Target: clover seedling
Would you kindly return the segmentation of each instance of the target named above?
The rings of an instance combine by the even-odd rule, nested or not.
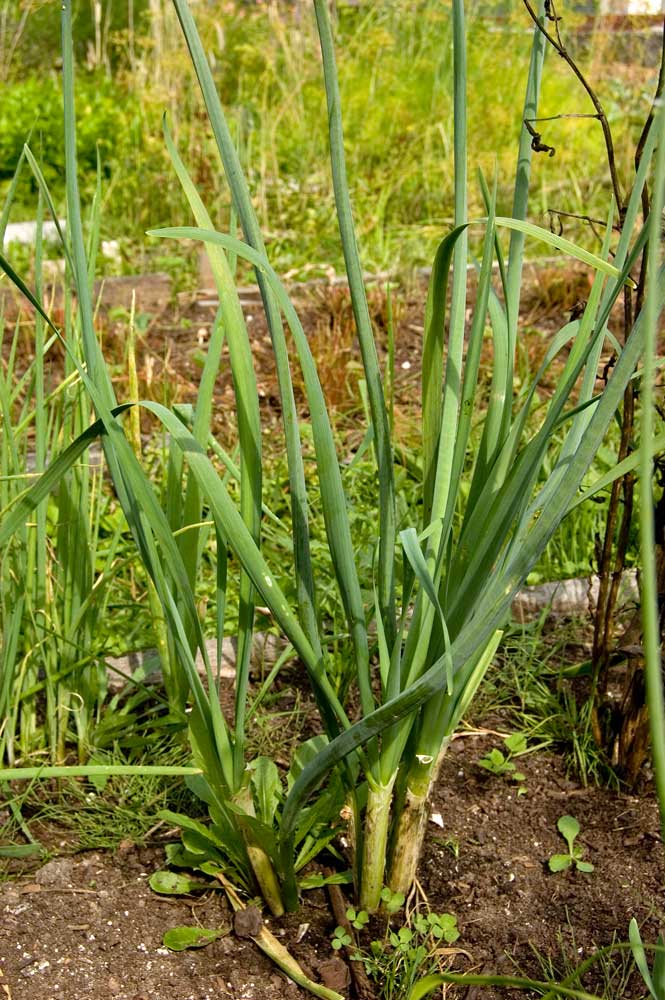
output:
[[[357,911],[355,908],[351,907],[346,910],[346,917],[355,929],[361,930],[365,927],[369,920],[369,914],[364,910]],[[338,925],[334,932],[331,944],[334,950],[339,950],[343,947],[348,947],[353,944],[352,938],[344,927]]]
[[[334,950],[339,950],[344,947],[348,947],[353,943],[351,937],[343,926],[337,926],[334,931],[333,938],[331,943]]]
[[[391,915],[397,912],[404,906],[405,900],[405,895],[399,892],[393,892],[389,887],[384,887],[381,894],[382,907],[387,914]]]
[[[430,913],[426,916],[419,914],[414,918],[414,926],[418,933],[424,937],[429,935],[437,941],[443,940],[447,943],[451,944],[458,939],[460,935],[457,925],[457,919],[453,914],[447,913],[438,914],[434,913]]]
[[[346,916],[354,928],[361,930],[365,927],[369,920],[369,914],[364,910],[357,911],[355,908],[351,907],[346,910]]]
[[[574,865],[578,871],[586,873],[593,872],[594,867],[591,863],[582,861],[583,848],[574,843],[580,831],[580,825],[574,817],[565,814],[557,822],[557,828],[565,840],[568,846],[568,854],[556,854],[550,857],[548,862],[550,871],[555,872],[563,871]]]

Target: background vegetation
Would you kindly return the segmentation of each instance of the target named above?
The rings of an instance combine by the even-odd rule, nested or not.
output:
[[[451,30],[448,6],[428,0],[338,4],[336,31],[350,184],[366,270],[400,272],[430,264],[441,233],[451,224],[453,211]],[[145,241],[144,230],[186,217],[186,209],[162,139],[161,118],[166,109],[177,144],[188,151],[193,178],[214,220],[228,220],[229,198],[226,186],[219,183],[220,167],[170,5],[163,0],[99,4],[80,0],[75,9],[79,165],[84,196],[94,190],[98,148],[105,180],[101,238],[121,240],[124,270],[169,267],[183,274],[154,241]],[[318,47],[313,20],[302,4],[232,3],[211,6],[199,1],[193,6],[225,110],[239,142],[271,260],[279,272],[303,277],[343,270],[334,214]],[[6,38],[14,40],[0,54],[0,74],[4,77],[0,127],[0,175],[6,188],[28,133],[60,207],[64,201],[64,166],[60,137],[60,64],[57,2],[5,3]],[[532,33],[521,9],[479,2],[469,5],[469,162],[491,174],[497,161],[499,180],[497,214],[509,214],[521,105],[515,96],[524,90]],[[565,9],[565,28],[576,58],[594,80],[614,129],[620,171],[626,171],[643,120],[642,109],[658,71],[647,38],[633,39],[630,66],[617,62],[610,32],[592,17]],[[607,192],[601,130],[592,119],[554,120],[539,129],[557,154],[536,156],[531,214],[546,225],[549,208],[604,218]],[[563,62],[549,53],[540,106],[541,116],[588,113],[594,110]],[[34,183],[26,177],[21,181],[12,219],[34,217]],[[585,229],[566,221],[566,234],[598,246]],[[470,217],[484,213],[477,185],[471,184]]]

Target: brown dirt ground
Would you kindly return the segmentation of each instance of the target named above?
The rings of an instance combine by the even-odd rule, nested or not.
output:
[[[454,740],[437,786],[432,807],[440,822],[431,821],[420,876],[422,891],[433,911],[455,913],[462,936],[455,945],[465,951],[452,959],[455,970],[515,973],[515,966],[542,979],[543,973],[533,949],[561,969],[588,956],[595,947],[626,939],[629,920],[636,916],[646,941],[654,942],[665,921],[665,853],[659,834],[657,808],[650,794],[638,798],[597,788],[581,788],[566,776],[560,757],[538,752],[519,759],[528,793],[518,797],[513,784],[482,772],[476,761],[498,738],[473,732]],[[165,930],[183,923],[230,929],[233,917],[220,891],[186,899],[156,896],[148,885],[148,876],[163,864],[163,846],[154,839],[141,846],[124,842],[115,853],[71,853],[71,844],[55,840],[52,847],[65,851],[37,869],[26,863],[0,889],[0,989],[11,1000],[82,1000],[93,997],[120,1000],[209,1000],[226,997],[260,1000],[305,996],[265,959],[251,941],[239,938],[231,931],[204,949],[176,954],[161,947]],[[299,913],[268,924],[315,980],[321,964],[333,956],[330,940],[336,924],[323,889],[308,893]],[[564,812],[576,816],[582,828],[580,841],[596,870],[590,875],[577,872],[549,873],[546,859],[563,848],[555,823]],[[449,1000],[467,1000],[525,996],[514,991],[448,989]],[[643,994],[635,977],[622,992],[607,996],[635,1000]]]
[[[208,291],[171,295],[169,277],[161,274],[107,279],[96,286],[96,324],[120,401],[127,398],[126,347],[132,292],[136,295],[136,313],[142,323],[137,342],[137,364],[141,396],[168,402],[195,402],[203,359],[217,309],[216,293]],[[359,397],[357,384],[362,375],[348,288],[343,283],[320,282],[290,286],[292,298],[310,342],[326,397],[340,432],[347,435],[351,448],[363,434],[358,429]],[[526,265],[525,291],[521,305],[521,329],[517,378],[535,370],[545,354],[550,334],[564,324],[589,291],[589,271],[576,265]],[[427,279],[419,276],[393,286],[392,297],[395,338],[395,394],[397,435],[408,439],[414,427],[420,393],[420,358]],[[280,415],[279,393],[269,336],[256,286],[241,289],[241,300],[249,328],[267,446],[278,428]],[[19,299],[18,294],[7,289],[0,296],[0,312],[9,330],[19,320],[18,371],[33,357],[34,322],[32,309]],[[216,383],[213,428],[218,438],[228,446],[235,433],[235,403],[229,360],[225,352]],[[385,281],[369,284],[369,306],[380,356],[384,364],[387,352],[387,310]],[[62,348],[56,344],[50,352],[46,375],[56,385],[63,368]],[[57,289],[44,296],[56,325],[63,320],[62,294]],[[293,377],[300,414],[308,415],[302,380],[296,367]],[[2,346],[3,357],[7,358],[12,339],[6,336]],[[556,364],[543,385],[555,384]],[[144,433],[151,429],[146,413],[142,417]],[[470,304],[474,297],[474,277],[470,274]]]
[[[338,430],[348,433],[351,446],[360,433],[356,427],[359,407],[357,383],[362,373],[348,288],[343,284],[319,283],[291,287],[293,300],[312,349],[329,407],[337,416]],[[179,402],[194,402],[197,394],[203,354],[216,313],[216,296],[201,291],[193,296],[179,296],[179,302],[151,320],[143,345],[142,372],[147,393],[160,383],[159,373],[164,373],[174,387]],[[547,349],[548,335],[566,322],[572,310],[589,294],[588,270],[553,265],[528,269],[530,277],[521,308],[522,341],[519,349],[524,372],[536,370]],[[417,401],[420,397],[420,359],[427,285],[424,276],[396,286],[391,293],[395,342],[395,395],[397,432],[408,436],[417,416]],[[264,424],[269,429],[277,426],[280,414],[279,395],[269,336],[257,288],[248,288],[241,298],[250,333]],[[228,360],[221,368],[216,387],[215,431],[223,440],[232,435],[235,404]],[[382,364],[386,360],[388,319],[385,283],[376,282],[368,288],[369,308]],[[297,368],[293,376],[297,402],[302,415],[308,414],[302,383]],[[122,327],[109,325],[107,336],[109,347],[122,333]],[[470,302],[475,295],[473,276],[470,280]]]

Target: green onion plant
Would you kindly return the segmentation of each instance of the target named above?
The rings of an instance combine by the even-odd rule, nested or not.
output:
[[[100,436],[110,477],[158,599],[167,628],[173,698],[186,706],[193,761],[188,780],[209,808],[210,824],[170,815],[183,828],[183,865],[232,873],[250,892],[259,889],[274,914],[297,906],[299,868],[331,840],[342,812],[359,905],[370,913],[379,907],[383,885],[406,895],[414,880],[427,819],[428,799],[441,760],[497,649],[510,604],[566,513],[603,483],[580,489],[644,348],[645,320],[640,315],[604,386],[596,380],[610,312],[648,237],[638,222],[641,194],[657,143],[651,128],[619,240],[613,245],[611,206],[602,254],[594,255],[527,222],[531,141],[525,128],[520,135],[511,217],[496,216],[496,180],[478,179],[486,207],[486,218],[471,221],[467,214],[465,4],[453,0],[455,147],[455,220],[436,252],[428,294],[422,352],[421,519],[417,528],[398,523],[395,504],[394,451],[384,380],[366,301],[348,183],[332,31],[326,0],[313,0],[323,61],[336,206],[364,372],[368,418],[367,439],[373,450],[378,484],[375,556],[369,606],[365,603],[346,504],[343,469],[306,333],[265,249],[247,184],[187,0],[173,2],[196,72],[242,235],[216,230],[167,128],[166,143],[196,224],[152,231],[154,237],[200,240],[208,252],[221,303],[191,421],[155,402],[142,403],[168,431],[171,455],[164,508],[122,427],[122,412],[136,401],[119,405],[94,330],[88,266],[77,186],[70,0],[62,2],[68,217],[68,273],[77,293],[84,362],[71,358],[96,413],[96,421],[53,461],[34,486],[11,503],[0,525],[0,545],[21,534],[93,438]],[[266,605],[304,667],[320,714],[324,734],[300,748],[285,787],[274,762],[247,759],[246,738],[249,660],[256,602]],[[236,258],[253,266],[261,290],[278,373],[290,491],[295,601],[289,602],[279,581],[284,568],[269,566],[261,551],[263,508],[261,429],[251,345],[233,279]],[[540,240],[586,263],[596,274],[584,314],[554,334],[541,367],[515,406],[513,392],[523,251],[526,238]],[[360,717],[352,717],[330,681],[330,637],[318,610],[319,581],[313,568],[307,481],[292,387],[297,365],[307,397],[323,517],[339,599],[347,624]],[[238,654],[234,724],[223,719],[218,693],[220,678],[209,658],[193,591],[206,535],[217,539],[217,640],[223,638],[225,604],[233,568],[239,566]],[[238,462],[226,461],[222,474],[208,455],[213,381],[226,343],[237,397]],[[535,32],[523,116],[536,117],[544,49],[542,36]],[[467,298],[469,233],[482,237],[475,300]],[[493,359],[489,400],[481,399],[478,375],[484,339],[490,339]],[[468,455],[472,418],[486,406],[483,435],[474,457]],[[59,336],[35,294],[5,261],[5,270]],[[653,315],[662,309],[665,277],[659,268],[653,278]],[[553,363],[560,364],[555,390],[546,397],[539,384]],[[205,660],[206,684],[201,682],[193,660],[198,647]],[[237,472],[239,503],[227,486]]]

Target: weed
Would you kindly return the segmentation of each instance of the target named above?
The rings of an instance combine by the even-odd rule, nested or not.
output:
[[[395,929],[388,924],[383,937],[372,940],[367,948],[357,948],[351,958],[363,963],[367,975],[376,985],[381,1000],[396,1000],[405,996],[420,976],[432,973],[440,967],[444,946],[453,944],[459,937],[456,917],[449,913],[415,912],[406,924]],[[338,926],[331,945],[337,950],[343,946],[349,947],[352,943],[349,934]],[[398,901],[388,889],[382,901],[390,907],[392,899],[394,912],[403,905],[404,900]]]
[[[518,783],[523,783],[527,779],[523,773],[517,770],[512,758],[527,752],[527,739],[523,733],[514,733],[504,738],[505,753],[497,748],[493,748],[477,763],[490,773],[500,777],[505,777]],[[523,794],[527,791],[523,786],[518,789],[518,794]]]
[[[590,873],[594,871],[594,866],[590,863],[582,860],[584,849],[574,842],[580,832],[580,825],[574,817],[565,814],[557,822],[557,828],[568,845],[568,854],[556,854],[549,857],[548,865],[551,872],[561,872],[573,866],[579,871],[585,873]]]
[[[629,926],[629,936],[633,958],[644,983],[647,987],[652,1000],[665,1000],[665,942],[661,934],[658,939],[652,969],[650,969],[637,922],[633,917]]]

